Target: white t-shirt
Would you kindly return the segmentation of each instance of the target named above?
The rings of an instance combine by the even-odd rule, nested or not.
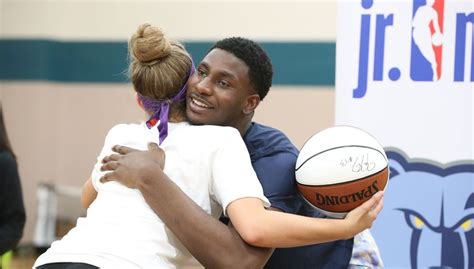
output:
[[[50,249],[38,258],[34,266],[57,262],[79,262],[91,264],[103,268],[181,268],[192,264],[200,266],[198,263],[152,210],[137,189],[130,189],[116,182],[100,183],[99,179],[103,174],[100,170],[102,157],[113,153],[110,148],[114,145],[123,145],[144,150],[149,142],[158,143],[158,131],[156,127],[149,129],[143,124],[120,124],[110,130],[92,173],[92,182],[99,194],[87,211],[87,217],[78,219],[76,227],[60,240],[53,243]],[[266,207],[270,204],[263,194],[262,188],[252,167],[248,152],[238,131],[230,127],[208,126],[194,126],[184,123],[169,123],[169,135],[160,146],[165,150],[166,156],[164,171],[186,194],[207,212],[218,218],[230,202],[243,197],[255,197],[261,199]],[[177,216],[182,213],[178,211]]]

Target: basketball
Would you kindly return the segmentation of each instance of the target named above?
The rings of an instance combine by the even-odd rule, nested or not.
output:
[[[336,126],[324,130],[315,134],[303,145],[296,162],[295,174],[298,188],[304,199],[311,205],[327,216],[335,218],[344,218],[347,213],[369,199],[375,193],[386,188],[389,175],[389,169],[386,155],[381,145],[372,135],[358,128],[349,126]]]

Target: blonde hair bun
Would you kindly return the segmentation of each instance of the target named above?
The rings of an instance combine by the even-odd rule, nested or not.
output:
[[[177,41],[167,38],[161,28],[147,24],[142,24],[134,34],[130,38],[128,47],[130,63],[128,73],[136,91],[141,95],[156,100],[162,100],[169,99],[176,95],[185,82],[192,66],[192,60],[190,56],[183,46]]]
[[[131,38],[130,43],[131,55],[141,62],[152,62],[166,57],[170,54],[172,49],[171,44],[168,40],[165,35],[160,28],[146,23],[139,26],[135,34]]]

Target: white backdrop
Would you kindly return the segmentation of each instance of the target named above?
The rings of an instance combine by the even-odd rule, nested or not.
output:
[[[445,1],[405,0],[401,1],[365,0],[355,1],[339,0],[338,5],[336,80],[336,124],[355,125],[374,134],[386,149],[390,160],[391,178],[385,197],[385,208],[374,226],[373,231],[387,268],[426,268],[432,266],[450,266],[456,268],[474,268],[474,146],[473,142],[474,66],[473,42],[474,4],[472,0]]]

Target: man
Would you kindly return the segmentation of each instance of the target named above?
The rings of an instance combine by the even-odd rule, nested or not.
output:
[[[287,212],[314,216],[314,212],[302,201],[296,189],[294,175],[294,169],[298,151],[285,135],[278,130],[252,122],[255,109],[270,89],[273,72],[270,60],[261,47],[253,41],[241,38],[227,38],[216,43],[198,66],[197,71],[190,79],[187,95],[187,117],[192,124],[207,124],[231,126],[239,130],[250,154],[253,166],[273,209]],[[126,155],[113,155],[104,159],[103,170],[114,170],[104,176],[103,181],[116,180],[130,187],[136,187],[141,191],[147,202],[194,256],[207,268],[262,268],[265,264],[265,268],[347,268],[352,254],[353,240],[345,240],[299,248],[277,249],[271,257],[273,250],[253,247],[243,242],[230,223],[226,226],[206,213],[194,203],[168,178],[162,178],[154,173],[165,156],[155,145],[151,145],[149,151],[142,152],[119,146],[115,147],[115,151]]]

